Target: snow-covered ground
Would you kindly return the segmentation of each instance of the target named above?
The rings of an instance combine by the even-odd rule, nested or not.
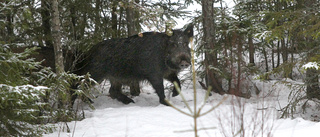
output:
[[[276,83],[276,81],[263,82],[255,81],[256,85],[261,91],[260,96],[254,96],[249,99],[238,98],[231,95],[223,95],[213,94],[205,104],[205,106],[201,112],[208,110],[213,107],[225,97],[228,97],[220,106],[210,113],[198,119],[198,127],[199,131],[198,135],[201,137],[224,137],[241,136],[242,133],[246,137],[260,137],[264,136],[283,137],[319,137],[320,123],[306,120],[301,118],[291,119],[279,119],[280,115],[279,109],[288,103],[288,96],[290,89],[282,83]],[[70,134],[66,132],[65,124],[56,124],[57,131],[43,136],[48,137],[138,137],[193,137],[194,133],[192,129],[194,125],[192,118],[181,113],[168,106],[160,105],[158,101],[158,97],[152,88],[148,84],[144,84],[142,91],[139,97],[134,97],[135,104],[125,105],[108,97],[106,92],[99,96],[95,101],[94,105],[96,110],[85,109],[85,119],[81,121],[75,121],[67,123],[71,130]],[[193,94],[192,85],[182,87],[183,94],[190,105],[193,109]],[[168,98],[174,105],[186,112],[190,113],[180,96]],[[197,89],[198,105],[202,104],[205,94],[205,90],[202,90],[198,84]]]

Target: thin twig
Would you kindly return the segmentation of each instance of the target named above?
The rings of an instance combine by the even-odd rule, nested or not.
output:
[[[191,108],[189,104],[188,105],[187,101],[184,96],[181,92],[181,90],[178,85],[177,82],[174,81],[173,83],[175,87],[182,99],[184,104],[185,104],[188,109],[190,113],[193,113]]]
[[[186,112],[185,112],[171,104],[170,101],[166,100],[165,100],[167,104],[168,104],[173,108],[178,111],[181,112],[181,113],[191,117],[192,117],[194,116],[190,114]]]
[[[205,98],[202,105],[198,110],[198,114],[199,116],[202,109],[203,109],[209,96],[211,90],[211,86],[210,85],[206,93]]]
[[[188,130],[174,131],[176,133],[181,133],[188,132],[192,132],[195,130],[191,129],[188,129]],[[210,127],[206,128],[199,128],[198,131],[203,130],[216,129],[216,127]]]
[[[199,117],[203,116],[209,113],[215,109],[223,103],[228,97],[226,95],[217,105],[213,107],[209,110],[199,115]]]

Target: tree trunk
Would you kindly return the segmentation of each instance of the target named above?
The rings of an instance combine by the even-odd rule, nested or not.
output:
[[[12,25],[13,18],[12,20],[12,15],[9,11],[6,15],[7,21],[6,27],[7,29],[8,38],[7,41],[8,39],[10,43],[11,41],[12,38],[11,38],[13,35],[13,23]]]
[[[1,28],[1,36],[2,36],[0,40],[2,40],[7,43],[11,43],[13,41],[14,37],[13,22],[14,13],[8,10],[5,10],[5,7],[4,9],[0,15],[0,20],[1,20],[3,24],[4,22],[4,27]],[[10,1],[2,0],[0,0],[1,3],[5,3],[2,5],[6,5],[9,4]],[[3,8],[2,6],[1,8]]]
[[[41,11],[40,11],[42,19],[42,27],[44,36],[43,40],[45,41],[45,46],[53,48],[52,35],[50,21],[50,5],[47,0],[41,0]]]
[[[117,33],[116,32],[117,36],[117,37],[121,37],[122,36],[121,29],[121,28],[125,28],[126,24],[126,23],[123,22],[123,18],[124,12],[125,9],[122,7],[120,7],[119,12],[118,24]]]
[[[135,10],[134,9],[132,4],[130,2],[128,6],[126,9],[126,18],[127,22],[128,36],[131,36],[137,34],[139,32],[140,28],[138,18],[139,20],[139,13]],[[135,0],[136,3],[139,3],[139,0]]]
[[[277,44],[277,63],[276,67],[277,69],[280,65],[280,41],[278,41]]]
[[[59,9],[58,8],[58,0],[53,0],[51,1],[52,7],[52,31],[53,43],[55,59],[55,63],[56,73],[59,74],[63,73],[64,72],[63,55],[61,40],[60,27]]]
[[[126,16],[127,24],[128,36],[131,36],[137,34],[140,30],[139,21],[138,23],[139,14],[138,12],[134,10],[131,4],[129,2],[129,6],[126,9]],[[140,94],[140,90],[139,81],[132,81],[129,86],[130,86],[130,91],[131,95],[138,96]],[[139,3],[139,0],[134,1],[137,3]]]
[[[283,39],[281,39],[281,54],[282,52],[283,63],[287,63],[288,57],[288,51],[285,40]]]
[[[271,41],[271,47],[272,51],[271,49],[272,54],[271,52],[272,65],[272,69],[276,68],[275,67],[274,53],[275,53],[274,45]]]
[[[249,62],[250,66],[255,66],[254,58],[254,54],[255,50],[253,42],[253,38],[252,34],[249,34],[248,37],[249,52]]]
[[[291,78],[290,75],[290,74],[292,70],[291,64],[289,60],[289,54],[290,52],[288,46],[289,48],[289,43],[288,39],[286,42],[283,38],[281,41],[281,44],[282,47],[281,52],[282,50],[283,63],[285,65],[284,68],[285,72],[284,70],[284,75],[283,77],[287,78]]]
[[[77,32],[77,20],[78,16],[76,14],[75,4],[74,4],[75,2],[70,1],[70,6],[69,10],[70,12],[71,22],[72,36],[73,40],[77,40],[78,37]]]
[[[268,61],[267,52],[264,46],[262,50],[264,56],[265,62],[266,69],[265,67],[267,73],[268,71],[269,73]]]
[[[118,1],[116,0],[114,0],[112,4],[111,19],[112,36],[112,38],[117,38],[118,36],[117,32],[118,33],[117,29],[118,23],[118,19],[116,18],[118,18],[116,13],[117,9]]]
[[[0,40],[3,41],[5,40],[5,36],[7,36],[7,32],[6,32],[5,28],[0,28],[0,37],[1,39]],[[6,16],[2,14],[0,14],[0,20],[5,20],[6,18]],[[7,1],[1,0],[0,1],[2,3],[6,2]]]
[[[316,98],[320,100],[320,96],[319,71],[314,68],[308,68],[306,72],[306,82],[305,82],[307,86],[307,98],[309,99]],[[306,1],[305,4],[306,7],[310,9],[314,8],[316,1],[317,0],[308,0],[310,1]],[[316,48],[320,45],[315,44],[314,39],[309,36],[309,37],[306,38],[307,43],[311,44],[313,44],[309,47]],[[320,54],[316,52],[319,50],[310,49],[307,55],[308,56],[307,58],[311,60],[312,60],[311,58],[318,54]],[[302,4],[300,5],[304,5],[302,3],[305,1],[300,1],[298,2]],[[308,13],[307,11],[307,14],[313,14],[314,17],[315,15],[315,13]],[[316,24],[318,22],[313,22],[313,24]]]
[[[100,7],[102,3],[101,4],[101,0],[96,0],[96,4],[95,7],[96,5],[95,10],[95,21],[94,36],[97,37],[102,37],[98,35],[100,34],[99,32],[101,25],[100,19],[101,19]]]
[[[241,93],[241,86],[240,88],[241,84],[241,77],[242,71],[241,71],[242,55],[242,38],[243,37],[239,36],[238,42],[237,46],[238,44],[237,50],[238,48],[237,59],[238,57],[237,64],[237,70],[238,68],[237,77],[236,90],[235,92]]]
[[[214,21],[215,23],[214,16],[214,7],[213,9],[214,0],[203,0],[202,3],[202,8],[203,28],[204,35],[203,36],[203,40],[205,51],[205,61],[204,59],[206,74],[206,81],[207,87],[211,86],[213,91],[220,93],[224,93],[224,90],[222,89],[221,82],[217,75],[212,68],[218,66],[217,59],[217,51],[215,51],[215,26]]]
[[[83,11],[82,14],[82,18],[79,19],[78,24],[79,27],[77,27],[79,30],[77,35],[77,39],[75,40],[80,40],[84,38],[85,36],[86,28],[88,21],[88,13],[87,11]],[[91,5],[85,4],[89,7]]]
[[[320,94],[319,83],[318,78],[319,80],[318,71],[314,68],[308,68],[306,71],[306,80],[305,82],[307,86],[307,98],[310,99],[315,98],[320,99]]]

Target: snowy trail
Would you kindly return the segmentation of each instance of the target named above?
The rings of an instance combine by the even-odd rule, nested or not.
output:
[[[191,130],[193,125],[193,119],[169,107],[159,104],[157,95],[153,91],[151,87],[144,87],[143,91],[140,96],[133,98],[136,103],[127,105],[124,105],[117,101],[107,96],[101,96],[95,100],[95,104],[96,110],[86,110],[86,119],[75,122],[69,122],[68,125],[71,129],[71,133],[66,133],[66,131],[60,131],[62,124],[55,125],[59,128],[53,133],[45,135],[43,137],[134,137],[194,137],[194,132],[185,130]],[[279,119],[278,105],[285,103],[288,89],[284,86],[280,84],[276,86],[271,86],[272,83],[265,83],[261,86],[267,91],[274,90],[268,97],[263,99],[255,97],[248,99],[237,99],[233,96],[229,95],[227,100],[222,105],[212,112],[198,119],[199,129],[204,128],[210,128],[206,130],[200,130],[199,137],[230,137],[236,134],[241,129],[241,125],[245,128],[245,137],[257,137],[270,135],[274,137],[299,137],[303,136],[312,137],[319,137],[320,123],[308,121],[300,118],[294,119]],[[224,97],[219,95],[214,94],[206,104],[202,112],[206,111],[219,102]],[[171,102],[186,112],[189,112],[180,97],[170,98]],[[193,93],[192,89],[183,89],[184,96],[192,108]],[[204,90],[198,89],[197,97],[201,102],[205,94]]]
[[[78,137],[82,136],[87,137],[126,137],[124,136],[133,137],[155,137],[159,136],[168,137],[193,136],[193,132],[175,133],[184,130],[190,130],[192,127],[192,118],[184,115],[180,113],[169,107],[163,105],[153,106],[148,106],[129,105],[116,108],[110,108],[98,109],[94,111],[90,112],[86,112],[87,118],[81,121],[73,122],[68,123],[70,128],[74,128],[75,123],[76,125],[74,137]],[[200,119],[199,122],[204,125],[208,125],[211,120],[205,119],[206,120]],[[72,136],[72,133],[60,132],[61,136]],[[48,137],[56,137],[58,133],[54,133],[47,136]],[[205,131],[212,135],[213,132]],[[202,135],[207,133],[200,133],[201,137]],[[187,108],[182,110],[187,111]]]

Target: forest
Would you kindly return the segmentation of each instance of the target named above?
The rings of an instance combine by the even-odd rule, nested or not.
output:
[[[81,60],[81,56],[97,43],[110,38],[125,38],[137,34],[150,31],[163,32],[167,29],[176,29],[178,24],[177,19],[184,19],[184,24],[193,23],[195,33],[193,42],[195,57],[195,71],[189,70],[189,75],[183,76],[182,82],[190,80],[199,85],[204,89],[215,95],[233,95],[241,98],[248,99],[262,92],[254,81],[277,81],[291,87],[289,95],[290,101],[286,106],[282,106],[280,118],[296,118],[299,108],[304,109],[309,101],[315,103],[319,113],[320,99],[319,71],[320,59],[320,0],[233,0],[234,6],[230,7],[226,6],[227,0],[90,0],[0,0],[0,103],[0,135],[7,136],[40,136],[55,130],[49,125],[60,122],[80,121],[86,118],[83,110],[74,108],[71,98],[76,95],[94,109],[93,105],[88,103],[96,97],[93,92],[100,89],[95,88],[96,82],[90,75],[78,75],[73,73],[76,65],[76,61],[70,63],[69,57]],[[320,113],[312,117],[313,121],[319,121]],[[196,5],[202,8],[198,10],[190,11],[190,9]],[[285,79],[301,83],[296,85],[283,80]],[[50,49],[45,53],[40,53],[38,49]],[[190,73],[194,73],[198,78],[194,80]]]

